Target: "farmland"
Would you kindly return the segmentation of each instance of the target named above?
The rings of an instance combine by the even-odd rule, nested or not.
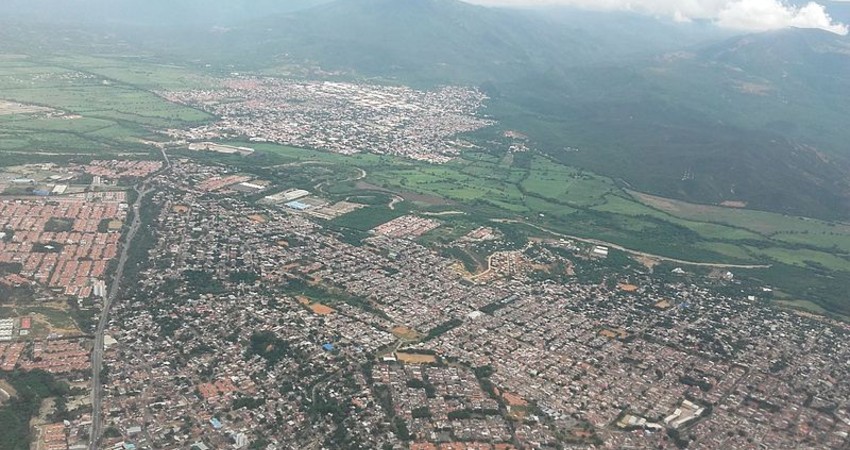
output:
[[[741,271],[758,279],[781,286],[791,298],[805,298],[835,312],[846,311],[846,304],[836,288],[850,278],[850,260],[845,249],[850,245],[850,225],[744,209],[692,204],[649,196],[619,187],[614,181],[602,176],[558,163],[539,154],[518,154],[506,165],[505,158],[485,152],[466,152],[462,157],[444,165],[430,165],[371,155],[355,155],[349,157],[265,144],[259,148],[265,153],[287,160],[315,160],[342,167],[356,166],[367,172],[367,183],[398,193],[416,193],[453,202],[452,208],[466,212],[463,220],[485,222],[494,219],[519,219],[535,227],[516,227],[526,234],[546,236],[542,229],[555,233],[606,241],[638,251],[699,263],[753,264],[782,266],[781,270]],[[402,213],[378,205],[364,208],[353,214],[335,219],[338,225],[365,230],[373,225],[378,217],[389,219]],[[368,195],[352,184],[343,182],[326,188],[339,196]],[[831,273],[827,281],[811,279],[804,276],[815,268]],[[444,207],[405,202],[410,207],[426,211],[440,211]],[[776,275],[781,273],[792,274],[793,284]],[[811,289],[817,282],[836,287]]]
[[[805,298],[833,311],[850,310],[836,289],[808,289],[818,281],[805,276],[816,269],[837,286],[850,278],[850,225],[747,209],[694,204],[652,196],[628,189],[620,181],[564,163],[540,151],[509,153],[510,140],[493,130],[466,135],[475,145],[447,164],[430,164],[392,156],[363,153],[349,156],[272,144],[231,142],[256,148],[256,154],[247,157],[171,151],[179,155],[235,165],[304,185],[331,199],[362,202],[365,207],[331,220],[327,225],[352,231],[356,237],[377,225],[410,212],[459,211],[469,225],[484,225],[494,219],[523,222],[534,226],[510,225],[522,233],[546,237],[547,232],[611,242],[634,250],[692,262],[782,265],[782,271],[752,273],[754,277],[776,284],[791,283],[803,286],[784,286],[789,297]],[[44,58],[0,58],[0,87],[7,112],[0,116],[0,153],[3,165],[39,161],[76,161],[111,155],[146,159],[156,154],[143,140],[163,140],[155,131],[170,128],[188,128],[214,120],[210,115],[190,107],[170,103],[156,93],[168,90],[191,89],[207,85],[214,75],[195,69],[136,58],[63,56]],[[785,280],[778,273],[794,274]]]
[[[138,65],[92,58],[69,58],[41,59],[23,58],[0,58],[0,89],[4,105],[24,105],[13,108],[4,108],[4,114],[0,115],[0,152],[5,153],[4,162],[18,163],[13,155],[29,155],[30,159],[61,160],[63,156],[72,158],[102,155],[106,153],[132,153],[147,154],[150,150],[139,141],[153,137],[153,130],[173,126],[186,126],[208,120],[210,116],[200,111],[167,102],[152,91],[160,86],[174,86],[180,78],[165,67],[154,66],[142,73]]]

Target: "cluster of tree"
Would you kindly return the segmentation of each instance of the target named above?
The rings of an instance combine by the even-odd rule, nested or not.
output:
[[[142,199],[140,210],[140,225],[134,238],[133,245],[130,246],[127,254],[128,258],[124,270],[124,279],[127,285],[135,284],[139,279],[139,275],[142,269],[153,263],[157,260],[149,258],[149,253],[155,244],[156,240],[153,223],[158,216],[161,210],[161,206],[149,199]],[[133,203],[138,195],[133,189],[127,192],[128,198],[128,202]],[[133,211],[131,208],[126,219],[126,223],[132,223],[133,219]],[[114,272],[117,258],[110,263],[110,272]]]
[[[412,416],[414,419],[421,418],[429,418],[433,417],[428,407],[424,406],[422,407],[418,407],[412,410]]]
[[[215,279],[211,273],[203,270],[185,270],[183,274],[188,290],[198,294],[218,294],[224,292],[224,287],[220,281]]]
[[[252,284],[259,280],[260,276],[256,273],[252,271],[246,270],[236,271],[230,273],[228,277],[231,282],[236,283]]]
[[[436,397],[436,388],[433,384],[426,380],[422,380],[415,378],[410,378],[406,384],[408,388],[417,389],[424,389],[427,397],[432,398]]]
[[[387,318],[386,313],[380,309],[375,307],[368,299],[349,294],[342,289],[326,285],[313,285],[308,283],[301,279],[291,279],[283,289],[284,293],[295,296],[302,295],[325,304],[344,303],[382,317]]]
[[[474,274],[479,270],[480,264],[467,250],[457,246],[449,246],[442,249],[443,256],[458,260],[462,263],[466,271]]]
[[[232,410],[237,410],[243,408],[251,409],[255,409],[265,404],[267,399],[263,398],[245,397],[241,397],[234,400],[232,404]]]
[[[49,218],[45,224],[44,229],[45,232],[65,232],[72,231],[74,223],[72,219],[58,218]]]
[[[71,392],[69,386],[65,383],[57,381],[53,376],[46,372],[40,371],[33,371],[29,372],[15,372],[2,376],[15,389],[16,395],[0,408],[0,450],[28,450],[31,438],[29,423],[34,414],[38,413],[41,403],[45,398],[54,397],[62,398]],[[59,401],[55,419],[60,420],[65,418],[64,401]]]
[[[412,436],[410,432],[406,422],[403,418],[399,417],[395,417],[393,424],[394,432],[399,439],[403,441],[408,441],[412,439]]]
[[[711,383],[704,379],[700,379],[692,377],[689,375],[684,375],[679,378],[680,382],[686,385],[699,387],[703,392],[707,392],[713,387]]]
[[[252,333],[247,352],[248,357],[255,355],[259,356],[266,360],[269,366],[273,366],[285,358],[293,357],[294,351],[289,342],[280,338],[272,332],[266,331]]]
[[[494,409],[477,409],[475,410],[463,409],[449,412],[447,416],[449,420],[458,420],[469,419],[477,417],[499,415],[499,411]]]
[[[461,319],[454,318],[439,325],[431,329],[428,333],[425,339],[427,341],[435,338],[459,326],[463,323]]]

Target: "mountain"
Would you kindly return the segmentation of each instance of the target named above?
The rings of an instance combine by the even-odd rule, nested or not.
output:
[[[294,14],[273,18],[263,22],[265,44],[259,48],[283,48],[292,55],[317,61],[323,66],[339,69],[353,69],[368,76],[397,77],[406,80],[438,83],[453,80],[473,81],[519,73],[530,67],[543,67],[561,51],[575,52],[576,42],[569,36],[555,29],[523,16],[517,17],[500,11],[449,0],[342,0]],[[580,51],[592,54],[595,49],[590,45]]]
[[[621,14],[612,20],[604,14],[565,9],[521,10],[482,7],[455,0],[337,0],[294,12],[275,14],[226,28],[190,29],[170,32],[167,44],[157,40],[157,35],[141,31],[137,37],[153,48],[167,47],[190,57],[221,64],[237,64],[247,68],[268,66],[282,60],[315,62],[324,68],[351,71],[366,77],[393,78],[408,84],[480,83],[518,79],[537,72],[561,72],[571,68],[633,59],[677,48],[684,43],[704,42],[728,34],[718,32],[716,27],[684,26],[634,14]]]
[[[103,8],[84,20],[67,8],[43,14],[64,15],[63,23],[82,19],[93,35],[61,40],[62,45],[84,48],[92,42],[121,42],[125,47],[143,48],[163,59],[207,64],[226,73],[236,70],[272,72],[283,64],[307,64],[344,72],[353,78],[372,78],[424,87],[450,83],[482,86],[492,98],[487,112],[507,127],[526,132],[537,148],[558,160],[608,175],[637,190],[701,203],[744,202],[753,208],[834,219],[850,217],[850,160],[847,95],[850,90],[849,39],[821,31],[792,29],[740,36],[703,22],[684,24],[626,13],[594,13],[565,8],[514,10],[476,6],[455,0],[295,0],[291,2],[199,0],[177,2],[172,10],[164,0],[137,2],[129,0],[67,0],[68,5],[99,5]],[[39,33],[26,29],[14,34],[0,28],[8,36],[25,35],[24,43],[61,38],[61,33]],[[24,0],[8,0],[0,5],[0,13],[14,6],[26,11]],[[153,21],[164,10],[173,12],[170,21]],[[227,17],[204,10],[223,10]]]
[[[850,92],[850,57],[846,39],[818,30],[792,29],[774,32],[740,36],[711,44],[669,52],[641,62],[603,67],[587,67],[551,76],[549,80],[537,75],[500,90],[523,110],[507,118],[510,126],[527,127],[529,134],[536,137],[541,147],[555,158],[614,177],[635,189],[706,204],[741,200],[753,208],[834,219],[850,217],[850,162],[846,121],[850,109],[845,92]],[[562,152],[565,147],[581,148],[580,152]],[[522,118],[537,114],[535,123]]]
[[[727,84],[736,83],[742,98],[737,107],[738,113],[762,127],[780,132],[791,138],[808,140],[828,153],[847,155],[845,122],[850,109],[845,93],[850,91],[850,39],[842,38],[830,33],[817,30],[790,29],[734,39],[705,49],[700,56],[709,63],[717,79],[728,79]],[[687,73],[687,64],[681,68]],[[761,122],[751,118],[762,118]]]
[[[364,76],[398,79],[408,83],[439,84],[449,82],[480,82],[484,80],[510,78],[571,59],[585,61],[605,52],[591,42],[581,43],[567,31],[544,19],[525,12],[512,12],[472,5],[453,0],[339,0],[295,13],[274,15],[233,28],[226,33],[208,33],[204,36],[186,36],[187,51],[205,47],[216,50],[208,53],[210,59],[242,63],[247,66],[261,66],[275,60],[285,59],[316,62],[324,68],[353,71]]]
[[[696,27],[678,27],[636,14],[622,14],[612,19],[604,14],[561,9],[536,11],[512,10],[476,6],[455,0],[339,0],[319,7],[267,21],[268,38],[273,42],[276,37],[294,44],[291,51],[332,66],[354,68],[363,73],[382,76],[392,72],[404,77],[432,79],[436,82],[464,80],[473,81],[510,79],[532,72],[612,62],[671,48],[683,42],[705,42],[705,33],[692,32]],[[690,38],[682,39],[685,34],[692,34]]]
[[[843,70],[849,67],[847,56],[850,56],[850,39],[823,30],[790,28],[781,30],[735,37],[703,48],[700,52],[701,57],[718,62],[738,66],[765,76],[776,75],[778,69],[785,70],[797,68],[805,69],[795,71],[795,75],[818,75],[829,76],[836,70]]]

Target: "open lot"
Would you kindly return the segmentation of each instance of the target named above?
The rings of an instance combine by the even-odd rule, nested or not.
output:
[[[5,401],[12,397],[14,397],[17,395],[17,391],[9,383],[4,380],[0,380],[0,390],[4,391],[0,393],[0,404]],[[5,392],[5,395],[2,393]]]
[[[309,306],[312,311],[318,315],[329,315],[336,311],[335,310],[325,305],[318,303],[314,303]]]
[[[391,330],[392,334],[398,338],[411,341],[415,341],[423,337],[416,331],[404,326],[396,326]]]
[[[418,354],[402,352],[397,352],[395,355],[398,360],[405,363],[416,364],[430,364],[436,362],[436,357],[433,355],[422,354]]]
[[[32,114],[45,113],[53,111],[49,108],[32,105],[28,105],[20,103],[0,100],[0,116],[5,115]]]

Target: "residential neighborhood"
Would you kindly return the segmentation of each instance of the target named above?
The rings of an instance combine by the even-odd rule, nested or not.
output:
[[[365,448],[409,449],[632,448],[840,448],[850,443],[850,409],[848,324],[817,316],[778,309],[769,303],[770,287],[740,280],[728,269],[694,273],[681,267],[647,267],[609,248],[563,239],[510,240],[497,223],[471,227],[449,243],[427,238],[454,226],[447,219],[411,212],[386,220],[355,241],[328,224],[336,218],[360,212],[368,205],[325,201],[307,189],[229,167],[176,158],[163,165],[112,161],[72,169],[66,183],[97,173],[107,184],[128,177],[147,177],[137,261],[122,280],[126,284],[104,323],[102,384],[103,448]],[[92,426],[91,380],[94,322],[107,295],[111,263],[122,247],[121,232],[132,214],[127,191],[88,187],[84,192],[35,196],[8,196],[0,199],[2,288],[19,300],[0,317],[0,371],[46,373],[72,384],[64,421],[36,424],[42,448],[73,450],[85,447]],[[477,273],[469,273],[443,250],[452,247],[489,256]]]
[[[305,81],[241,76],[224,80],[216,87],[202,90],[163,92],[163,96],[172,101],[202,108],[221,118],[219,122],[186,130],[169,130],[167,135],[190,142],[224,139],[242,139],[257,142],[273,142],[346,154],[365,152],[406,156],[412,159],[440,163],[452,159],[467,145],[457,135],[486,127],[493,123],[478,113],[487,97],[476,89],[448,86],[431,91],[420,91],[405,87],[384,86],[361,83]]]
[[[493,261],[489,278],[469,282],[452,261],[415,241],[440,221],[409,216],[379,226],[360,246],[347,243],[312,218],[278,205],[257,206],[232,195],[196,193],[185,184],[198,170],[215,177],[215,168],[184,161],[175,162],[172,174],[156,177],[156,244],[149,250],[151,262],[131,295],[117,306],[108,331],[119,342],[107,353],[106,424],[122,434],[119,439],[154,448],[180,448],[182,442],[197,442],[212,448],[241,442],[302,449],[305,442],[347,442],[357,448],[560,448],[566,443],[577,448],[733,448],[793,442],[795,448],[839,447],[847,444],[850,416],[843,401],[850,393],[840,381],[848,372],[847,325],[770,307],[760,286],[743,285],[726,275],[693,277],[681,269],[658,275],[646,270],[619,272],[611,265],[600,281],[581,281],[582,267],[606,267],[592,246],[560,241],[527,243],[505,262]],[[569,262],[579,274],[546,279],[541,273]],[[478,229],[469,239],[492,238],[496,233]]]

